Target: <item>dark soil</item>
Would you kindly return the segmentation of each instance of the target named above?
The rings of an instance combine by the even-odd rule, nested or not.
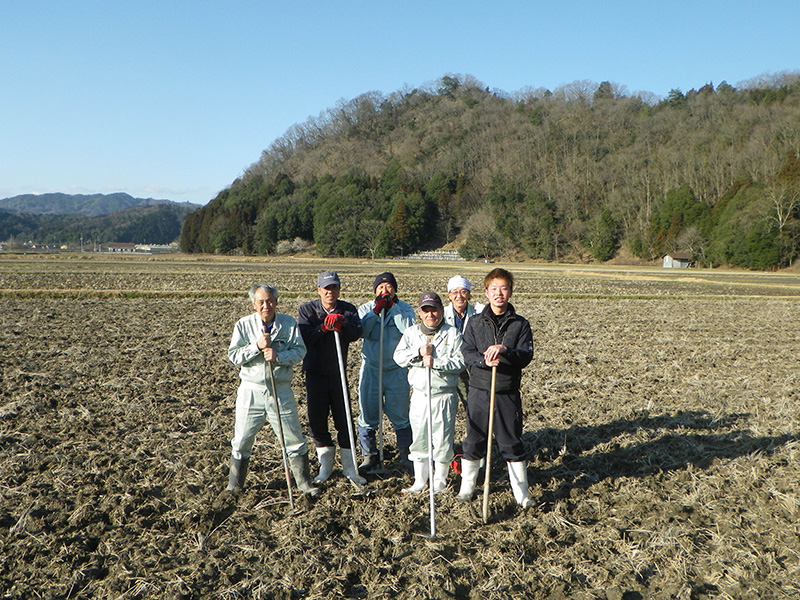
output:
[[[331,265],[230,267],[129,265],[82,268],[0,261],[0,370],[0,598],[225,598],[605,599],[609,600],[800,597],[800,447],[796,425],[800,416],[800,296],[765,276],[740,289],[738,281],[652,281],[627,274],[580,277],[571,273],[521,272],[515,305],[534,327],[535,357],[524,378],[525,441],[534,509],[516,507],[502,465],[493,463],[489,525],[482,524],[480,496],[469,505],[456,502],[457,476],[436,500],[437,539],[429,539],[428,495],[400,495],[410,479],[391,462],[388,475],[370,480],[371,497],[364,498],[336,471],[315,502],[294,491],[299,513],[291,515],[279,448],[267,427],[258,438],[245,491],[235,496],[225,492],[237,373],[225,356],[233,323],[250,310],[243,291],[254,278],[271,280],[287,291],[278,309],[292,315],[313,293],[312,274]],[[401,297],[410,301],[427,287],[441,287],[451,273],[396,265],[349,265],[339,270],[358,280],[342,296],[357,304],[367,299],[372,274],[390,267],[398,277]],[[350,383],[355,394],[358,352],[351,352]],[[304,419],[303,390],[298,372],[294,386]],[[394,461],[394,437],[387,426],[387,456]],[[463,416],[455,438],[463,437]]]

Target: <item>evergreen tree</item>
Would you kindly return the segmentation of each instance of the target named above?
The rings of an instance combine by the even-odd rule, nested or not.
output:
[[[409,225],[409,213],[407,208],[403,199],[399,199],[395,205],[390,222],[390,227],[392,238],[392,242],[393,248],[397,248],[401,254],[407,252],[409,242],[411,235],[411,228]]]
[[[604,262],[613,258],[619,247],[619,242],[618,225],[614,219],[610,211],[606,209],[602,212],[600,216],[593,225],[589,240],[589,244],[593,257],[600,262]]]

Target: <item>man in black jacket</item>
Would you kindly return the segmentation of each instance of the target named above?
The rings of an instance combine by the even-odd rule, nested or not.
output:
[[[471,501],[481,461],[485,458],[487,450],[489,411],[492,369],[496,369],[494,432],[500,452],[507,463],[508,473],[515,499],[520,506],[525,507],[532,504],[528,490],[527,471],[522,440],[522,412],[520,388],[522,369],[530,363],[533,353],[531,328],[527,320],[517,314],[509,301],[513,292],[513,275],[505,269],[497,268],[486,275],[484,282],[486,296],[489,302],[480,315],[469,320],[463,335],[462,352],[470,374],[470,381],[467,405],[467,436],[463,443],[462,480],[458,500]]]
[[[353,424],[348,422],[345,404],[350,399],[344,398],[336,348],[335,332],[339,332],[343,361],[346,368],[349,344],[359,339],[362,333],[362,327],[355,305],[339,300],[341,286],[338,274],[331,270],[318,275],[317,290],[320,298],[301,305],[298,312],[298,326],[307,349],[302,368],[305,375],[308,421],[320,464],[320,471],[314,482],[319,483],[326,481],[332,472],[335,456],[335,446],[328,428],[328,418],[332,415],[336,429],[343,475],[360,484],[367,483],[354,467],[348,427],[352,428]]]

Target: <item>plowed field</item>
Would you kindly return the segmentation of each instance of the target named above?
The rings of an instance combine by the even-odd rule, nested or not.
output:
[[[507,265],[518,276],[513,304],[534,328],[535,356],[523,379],[524,427],[533,509],[517,509],[501,464],[492,465],[491,520],[483,525],[479,496],[471,505],[456,502],[457,476],[436,500],[437,539],[429,539],[428,495],[400,495],[410,479],[397,468],[369,482],[373,495],[359,498],[337,469],[316,501],[298,498],[299,514],[290,514],[279,446],[267,427],[258,436],[245,491],[235,497],[225,492],[237,373],[225,355],[234,322],[252,310],[245,294],[250,284],[265,280],[281,288],[279,311],[295,315],[299,304],[315,297],[316,273],[334,267],[343,279],[342,298],[357,305],[369,299],[373,275],[389,269],[398,277],[400,298],[412,303],[426,289],[443,292],[447,278],[461,272],[479,287],[488,265],[449,263],[267,261],[179,257],[147,258],[65,257],[0,257],[0,599],[273,598],[283,599],[388,598],[442,599],[577,598],[608,600],[800,597],[800,275]],[[358,352],[351,352],[350,385],[355,397]],[[293,384],[305,420],[304,392],[299,371]],[[387,455],[394,456],[394,437],[387,425]],[[462,415],[455,439],[464,437]]]

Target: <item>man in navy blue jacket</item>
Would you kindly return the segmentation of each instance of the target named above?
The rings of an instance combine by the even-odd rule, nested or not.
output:
[[[492,370],[496,368],[494,432],[500,452],[507,463],[509,477],[515,499],[524,508],[532,503],[528,491],[527,468],[521,436],[523,419],[520,389],[522,369],[529,364],[533,357],[532,334],[528,321],[516,313],[510,302],[514,282],[512,274],[505,269],[495,268],[484,278],[485,292],[489,303],[479,315],[469,319],[463,335],[462,352],[470,374],[467,408],[467,436],[463,443],[462,480],[458,500],[469,501],[472,497],[480,464],[487,454],[489,413]]]
[[[320,464],[320,471],[314,482],[319,483],[328,479],[332,472],[335,456],[335,446],[328,428],[328,418],[332,415],[336,429],[343,475],[360,484],[367,483],[354,467],[348,427],[352,428],[353,424],[348,422],[345,404],[350,399],[344,398],[336,348],[335,332],[339,332],[343,361],[346,368],[349,344],[359,339],[362,333],[362,326],[355,305],[339,300],[341,285],[338,274],[331,270],[318,275],[317,290],[320,298],[301,305],[298,312],[298,325],[307,349],[302,368],[305,375],[308,421]]]

